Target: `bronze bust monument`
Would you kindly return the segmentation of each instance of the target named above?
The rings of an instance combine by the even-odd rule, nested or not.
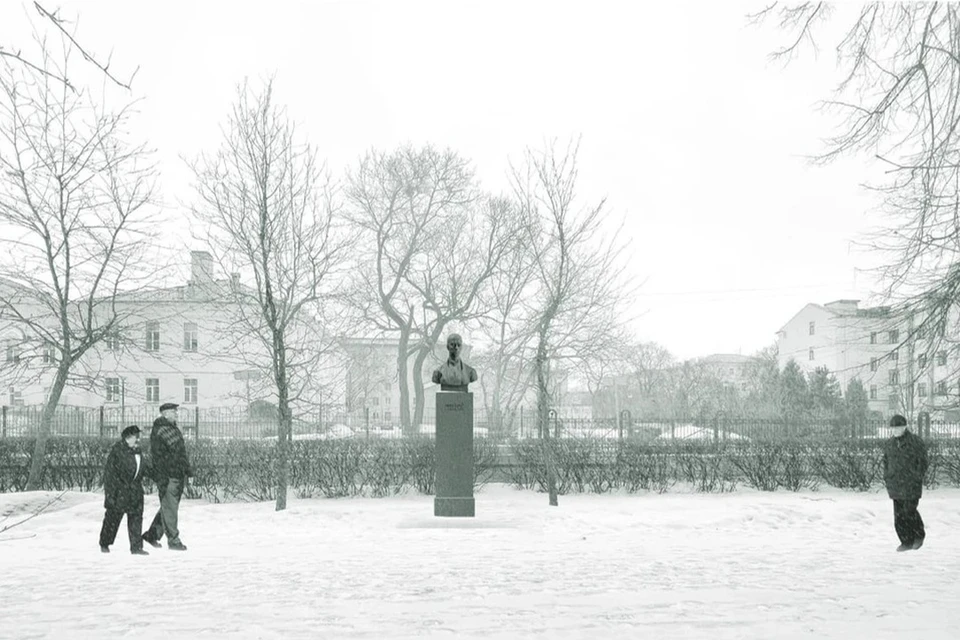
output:
[[[432,375],[432,382],[441,385],[441,391],[448,391],[467,392],[469,383],[475,382],[477,378],[476,370],[468,365],[460,359],[460,351],[462,347],[462,337],[454,332],[448,336],[446,344],[449,356],[446,362],[435,370]]]

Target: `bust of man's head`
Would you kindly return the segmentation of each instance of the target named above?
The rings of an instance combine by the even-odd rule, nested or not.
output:
[[[460,353],[462,346],[462,339],[460,335],[455,333],[453,333],[448,336],[446,344],[450,359],[455,362],[459,360]]]

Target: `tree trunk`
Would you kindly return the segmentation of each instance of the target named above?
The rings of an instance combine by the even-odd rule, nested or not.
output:
[[[292,416],[289,401],[289,394],[286,367],[285,348],[285,341],[282,335],[275,336],[274,345],[275,353],[274,360],[276,368],[274,372],[278,395],[278,427],[276,472],[277,488],[275,511],[286,510],[289,481],[289,463],[292,435]]]
[[[400,396],[400,408],[401,428],[405,436],[416,435],[411,420],[409,397],[409,386],[407,365],[408,359],[408,350],[410,334],[409,327],[401,329],[397,360],[398,368],[398,376]]]
[[[46,448],[56,410],[67,381],[69,371],[72,363],[62,361],[58,367],[51,391],[43,410],[32,456],[25,491],[40,491],[42,475],[44,467]]]
[[[427,353],[426,349],[421,349],[415,358],[413,370],[414,402],[414,413],[412,421],[412,427],[418,431],[423,421],[425,409],[425,387],[423,377],[423,366],[425,362]]]
[[[543,440],[543,447],[549,504],[551,506],[558,506],[556,463],[556,458],[553,443],[550,436],[548,415],[549,409],[549,397],[547,376],[545,370],[547,360],[545,332],[541,334],[538,346],[536,363],[537,369],[537,386],[538,392],[537,396],[538,422],[540,433]]]

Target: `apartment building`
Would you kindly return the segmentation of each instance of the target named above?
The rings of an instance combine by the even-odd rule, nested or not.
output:
[[[59,403],[64,406],[158,406],[165,402],[176,402],[187,407],[220,408],[242,411],[256,400],[273,400],[272,382],[267,375],[269,361],[262,342],[241,319],[241,313],[256,314],[256,309],[241,310],[236,294],[241,286],[238,275],[216,279],[210,253],[192,250],[190,278],[184,285],[118,294],[108,301],[121,321],[121,327],[80,359]],[[19,405],[39,405],[46,401],[55,367],[52,357],[10,318],[0,318],[0,334],[4,347],[0,382],[6,392],[0,404]],[[24,298],[19,307],[33,313],[44,313],[42,301]],[[2,294],[10,295],[10,284]]]
[[[887,307],[860,308],[858,300],[839,300],[825,304],[807,304],[777,332],[778,357],[781,370],[791,358],[807,373],[819,367],[827,367],[836,377],[844,391],[850,379],[859,378],[868,393],[870,409],[884,413],[903,412],[911,415],[923,410],[939,417],[949,417],[960,403],[960,356],[946,326],[931,328],[913,316],[895,312]]]

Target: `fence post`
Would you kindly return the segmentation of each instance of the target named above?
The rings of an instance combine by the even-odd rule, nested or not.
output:
[[[619,437],[622,441],[624,432],[626,430],[628,439],[632,439],[632,413],[627,409],[622,409],[619,415]]]
[[[714,443],[719,443],[719,411],[713,418],[712,422],[713,424],[713,435]]]
[[[519,411],[519,416],[520,420],[519,424],[520,434],[520,438],[525,438],[524,423],[524,409],[522,404]]]
[[[7,406],[3,404],[2,409],[2,425],[2,437],[5,438],[7,434]]]
[[[929,412],[925,411],[918,414],[918,426],[917,424],[918,434],[922,437],[930,438],[931,421]]]
[[[105,433],[105,409],[103,405],[100,405],[99,410],[99,426],[100,438],[104,437]]]
[[[366,438],[369,439],[369,407],[364,407],[365,428]]]
[[[195,405],[194,410],[194,420],[195,440],[198,440],[199,436],[199,407]]]

